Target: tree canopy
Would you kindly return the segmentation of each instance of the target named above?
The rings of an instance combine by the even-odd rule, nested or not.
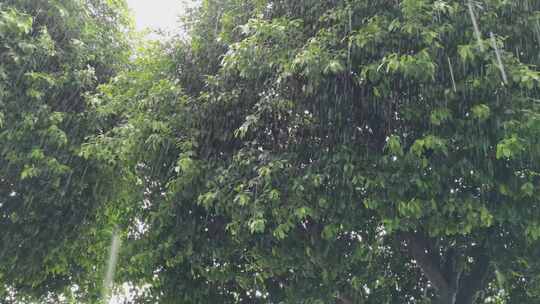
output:
[[[133,286],[134,303],[430,303],[437,304],[536,303],[540,298],[540,52],[540,1],[348,0],[339,1],[205,0],[183,19],[188,33],[165,42],[129,42],[123,1],[10,1],[0,5],[0,144],[0,279],[7,294],[37,300],[56,296],[78,301],[100,301],[101,275],[113,227],[119,227],[124,240],[115,281]]]
[[[93,238],[99,207],[108,200],[104,185],[108,182],[105,167],[92,160],[82,158],[80,150],[87,137],[100,133],[85,96],[94,93],[98,85],[105,83],[127,64],[128,42],[125,32],[130,21],[124,12],[126,6],[121,2],[92,0],[84,1],[41,1],[3,0],[0,5],[0,298],[6,298],[14,292],[27,296],[54,294],[92,273],[92,266],[84,263],[87,253],[91,261],[102,248],[93,248]]]

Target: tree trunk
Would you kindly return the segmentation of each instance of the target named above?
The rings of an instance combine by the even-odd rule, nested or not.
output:
[[[473,255],[474,263],[470,272],[464,275],[456,264],[457,253],[453,250],[449,251],[446,258],[446,265],[441,265],[438,253],[433,252],[428,239],[418,233],[402,232],[398,234],[398,240],[405,243],[407,251],[412,258],[416,261],[423,273],[437,291],[438,297],[435,301],[436,304],[473,304],[476,299],[478,291],[484,287],[489,271],[489,259],[483,252],[483,248],[479,246],[473,250]]]
[[[457,304],[456,301],[456,294],[455,292],[447,291],[439,291],[439,297],[436,301],[437,304]]]

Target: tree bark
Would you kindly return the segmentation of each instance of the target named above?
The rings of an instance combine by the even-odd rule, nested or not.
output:
[[[426,277],[437,291],[438,297],[435,302],[438,304],[474,304],[479,290],[484,287],[489,271],[489,260],[488,256],[484,254],[482,246],[476,247],[473,253],[474,264],[470,272],[466,275],[462,275],[461,270],[456,265],[457,252],[453,249],[450,249],[446,258],[445,265],[441,265],[438,252],[433,252],[428,239],[418,233],[404,232],[398,233],[398,240],[403,241],[406,243],[408,253],[416,262]]]
[[[427,243],[425,239],[416,234],[408,232],[401,232],[398,237],[402,240],[406,242],[408,252],[416,261],[423,272],[434,287],[441,293],[449,292],[450,286],[443,274],[437,262],[436,264],[437,259],[434,258],[432,253],[428,249]]]
[[[456,304],[473,304],[476,300],[478,292],[485,284],[489,273],[489,258],[485,255],[481,254],[475,258],[475,264],[473,268],[469,274],[460,280],[459,286],[460,288],[456,302]]]
[[[353,304],[353,301],[347,297],[345,296],[338,296],[337,299],[337,303],[340,304]]]

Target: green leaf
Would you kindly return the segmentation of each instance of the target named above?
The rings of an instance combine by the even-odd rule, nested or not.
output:
[[[523,184],[521,188],[521,191],[525,196],[532,197],[534,193],[534,185],[530,182],[526,182],[528,183]]]
[[[441,108],[433,111],[430,116],[430,120],[432,124],[438,126],[440,125],[451,118],[451,114],[449,109],[447,108]]]
[[[272,189],[269,194],[269,196],[270,200],[274,202],[278,202],[280,198],[280,194],[279,190],[275,189]]]
[[[322,238],[326,240],[331,240],[335,239],[339,231],[339,227],[337,225],[333,224],[331,225],[326,225],[323,229],[322,233],[321,234]]]
[[[294,213],[297,218],[301,220],[306,218],[307,217],[312,215],[313,213],[312,209],[308,207],[300,207],[295,210],[295,213]]]
[[[480,209],[480,220],[481,224],[485,227],[489,227],[493,225],[493,219],[494,219],[493,215],[487,210],[488,209],[484,207]]]
[[[480,121],[484,121],[488,119],[491,113],[489,106],[488,106],[484,104],[478,104],[480,105],[475,105],[471,110],[473,118],[474,118]]]
[[[248,204],[250,200],[248,195],[245,193],[241,193],[237,195],[236,195],[234,199],[234,202],[240,206],[244,206]]]
[[[25,166],[20,175],[21,180],[23,180],[35,177],[39,175],[39,170],[33,166]]]
[[[523,141],[515,134],[511,136],[500,141],[497,145],[496,155],[497,159],[505,158],[510,159],[519,156],[525,149]]]
[[[331,60],[325,68],[324,71],[324,73],[329,74],[338,74],[344,71],[345,69],[344,67],[339,61],[335,60]]]
[[[287,224],[281,224],[274,230],[273,234],[277,239],[281,240],[286,238],[287,234],[290,230],[291,229],[291,225]]]
[[[392,154],[398,155],[399,156],[403,155],[403,151],[401,145],[401,143],[399,137],[395,135],[390,135],[392,136],[388,137],[387,142],[385,148],[388,151]]]
[[[263,233],[265,229],[266,221],[266,220],[261,218],[257,218],[250,221],[249,226],[250,231],[252,234],[257,233]]]
[[[469,61],[473,61],[475,56],[473,52],[474,45],[459,45],[458,48],[458,53],[460,56],[463,62],[465,63]]]

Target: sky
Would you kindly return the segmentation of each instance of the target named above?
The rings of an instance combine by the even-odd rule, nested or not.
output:
[[[170,32],[179,32],[178,19],[178,15],[184,12],[185,9],[190,1],[182,0],[126,0],[135,18],[136,24],[136,28],[138,31],[148,28],[156,30],[161,29]]]

